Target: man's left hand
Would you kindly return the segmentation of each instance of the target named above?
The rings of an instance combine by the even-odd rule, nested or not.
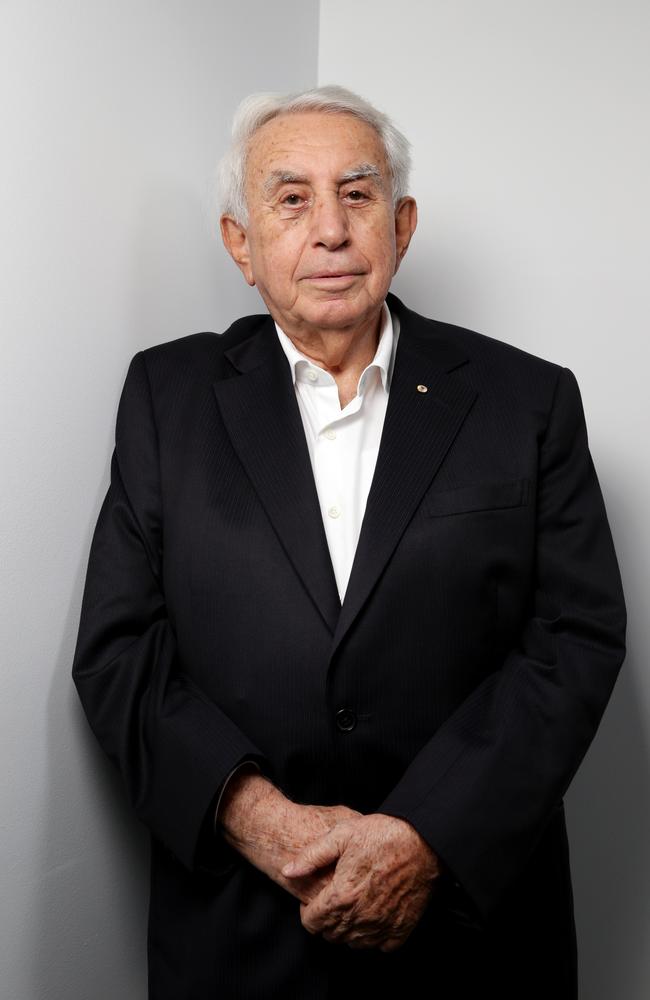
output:
[[[378,948],[382,951],[393,951],[401,946],[416,926],[426,907],[440,872],[437,856],[411,824],[400,818],[378,812],[338,822],[329,832],[310,843],[296,855],[289,871],[283,868],[282,872],[289,878],[303,876],[335,861],[336,866],[332,879],[317,896],[300,906],[302,924],[311,933],[322,933],[325,940],[344,943],[354,948]]]

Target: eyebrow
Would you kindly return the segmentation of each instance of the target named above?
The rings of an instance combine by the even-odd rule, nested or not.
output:
[[[303,176],[287,170],[278,169],[272,171],[268,176],[264,182],[263,187],[264,194],[269,194],[279,187],[283,184],[294,184],[307,183],[307,178]]]
[[[309,184],[309,177],[284,169],[276,169],[271,172],[263,183],[263,193],[268,196],[279,187],[284,184]],[[381,183],[382,175],[380,170],[375,164],[367,163],[362,163],[347,171],[339,177],[338,184],[340,185],[369,177]]]
[[[344,183],[369,177],[381,181],[382,177],[381,171],[375,164],[367,163],[363,163],[343,174],[340,179],[340,183]]]

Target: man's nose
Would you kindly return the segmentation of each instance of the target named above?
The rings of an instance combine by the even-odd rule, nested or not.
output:
[[[315,203],[313,211],[313,244],[324,246],[331,250],[345,244],[349,239],[349,222],[346,207],[336,194],[321,196]]]

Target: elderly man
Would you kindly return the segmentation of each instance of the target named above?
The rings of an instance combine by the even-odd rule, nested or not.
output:
[[[131,360],[119,405],[110,484],[93,536],[73,669],[77,689],[97,738],[122,772],[131,804],[152,833],[149,969],[150,996],[159,1000],[398,995],[473,1000],[479,990],[502,998],[566,1000],[577,997],[575,928],[563,797],[597,729],[625,655],[626,610],[616,556],[588,441],[579,388],[571,370],[487,336],[418,316],[388,290],[416,227],[416,203],[408,194],[409,144],[384,115],[342,87],[326,87],[287,97],[254,94],[237,111],[231,149],[222,162],[222,240],[248,283],[257,287],[269,312],[239,319],[223,334],[197,333],[140,351]]]

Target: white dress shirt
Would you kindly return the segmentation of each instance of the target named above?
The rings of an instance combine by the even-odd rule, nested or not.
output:
[[[382,308],[378,345],[373,359],[359,377],[356,396],[341,409],[337,384],[334,377],[297,349],[286,333],[275,323],[277,335],[289,363],[306,438],[324,526],[340,599],[343,602],[358,541],[369,491],[375,468],[387,405],[399,333],[399,318],[392,315],[385,301]],[[227,784],[239,768],[250,764],[262,770],[254,760],[246,760],[237,765],[224,780],[215,811],[215,826],[222,796]]]
[[[324,525],[340,598],[343,602],[356,549],[381,439],[399,331],[397,317],[393,318],[385,302],[382,309],[378,345],[373,359],[360,375],[356,395],[341,409],[337,382],[334,377],[297,349],[292,341],[276,323],[278,337],[289,362],[306,437]]]

